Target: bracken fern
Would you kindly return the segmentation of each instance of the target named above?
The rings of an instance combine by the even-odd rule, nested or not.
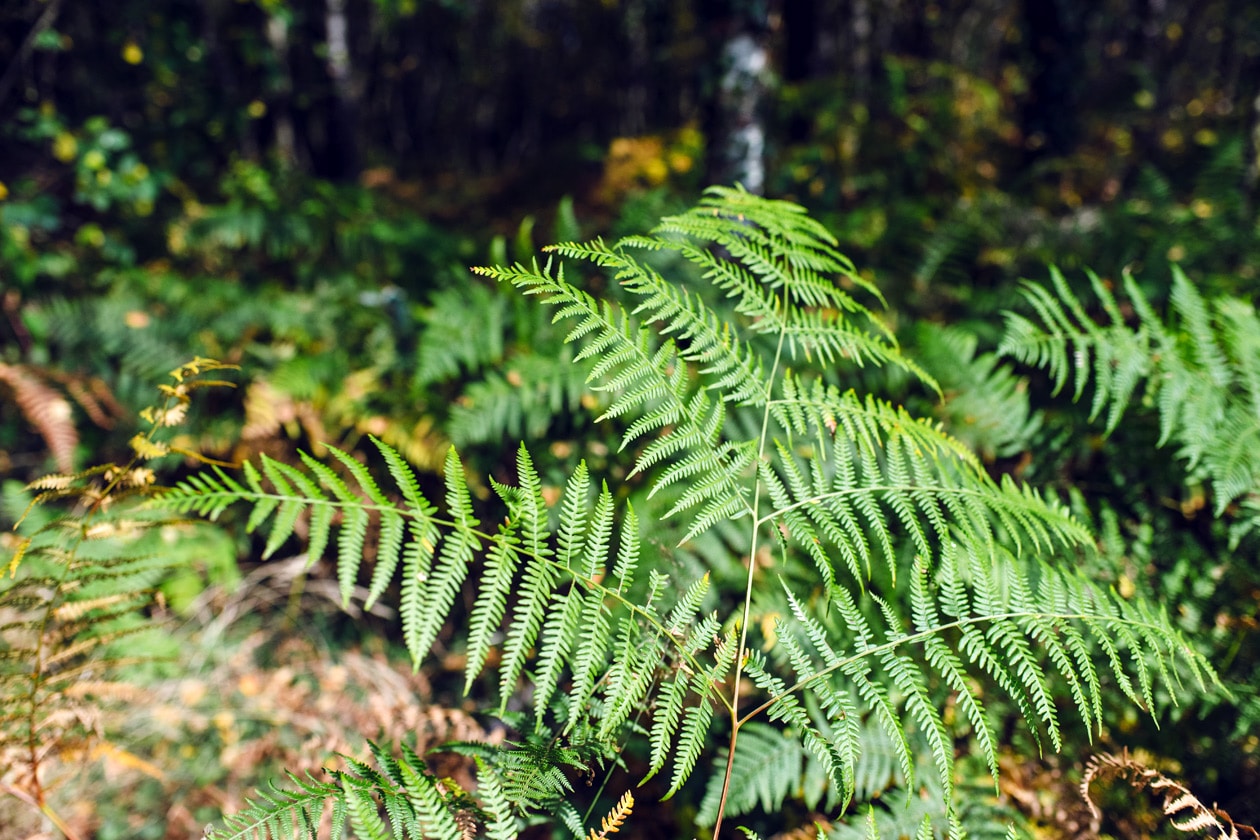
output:
[[[126,758],[126,750],[110,741],[106,710],[118,701],[135,701],[143,692],[122,677],[144,659],[136,637],[154,627],[148,613],[157,584],[183,559],[171,544],[177,534],[201,523],[176,520],[167,509],[147,509],[143,502],[155,492],[153,462],[171,454],[199,457],[164,440],[186,417],[194,390],[231,384],[204,376],[230,366],[206,359],[196,359],[170,372],[171,383],[160,385],[163,401],[140,412],[149,428],[131,438],[132,457],[124,463],[103,465],[76,473],[44,476],[26,489],[37,492],[15,526],[18,539],[0,574],[0,790],[31,805],[71,839],[78,836],[58,813],[51,795],[58,783],[74,776],[65,770],[107,754]]]
[[[504,801],[520,816],[547,810],[577,836],[591,830],[568,801],[566,771],[615,767],[631,742],[645,742],[645,776],[662,773],[670,796],[683,788],[720,736],[728,756],[705,811],[719,836],[724,814],[760,806],[771,812],[796,792],[773,774],[802,753],[759,762],[776,751],[775,730],[796,741],[808,757],[817,802],[828,801],[839,819],[854,799],[867,728],[886,740],[902,779],[915,776],[917,745],[924,744],[950,816],[957,737],[967,736],[996,775],[999,738],[987,700],[1005,696],[1043,745],[1059,749],[1067,736],[1060,712],[1068,707],[1091,729],[1099,724],[1108,677],[1135,703],[1153,711],[1157,686],[1175,697],[1215,678],[1159,610],[1093,586],[1073,569],[1094,538],[1058,502],[1010,480],[994,481],[971,451],[932,422],[842,383],[854,366],[894,366],[936,388],[862,299],[880,295],[837,250],[829,234],[795,205],[715,187],[697,208],[666,220],[650,235],[550,248],[562,262],[475,269],[541,299],[567,327],[611,421],[621,425],[630,484],[644,480],[666,505],[641,523],[619,487],[595,483],[584,464],[572,473],[558,502],[550,506],[529,448],[518,450],[514,483],[490,482],[507,515],[492,525],[478,521],[461,462],[453,450],[446,460],[444,506],[425,498],[416,475],[390,447],[376,443],[391,480],[387,487],[350,454],[333,449],[329,464],[306,458],[301,469],[264,458],[237,478],[221,470],[193,477],[164,500],[177,509],[215,516],[236,502],[250,506],[249,529],[267,529],[266,551],[275,552],[307,516],[311,560],[335,551],[344,595],[356,583],[369,530],[378,534],[370,598],[383,597],[397,576],[404,637],[417,668],[468,586],[472,608],[462,631],[469,690],[487,673],[497,678],[500,714],[516,696],[529,698],[519,744],[479,753],[496,782],[482,783],[480,818],[495,836],[511,836]],[[352,806],[366,836],[407,836],[421,813],[439,827],[461,807],[425,785],[422,766],[405,760],[410,776],[381,771],[407,806],[365,767],[354,771],[376,793],[370,801],[346,779],[321,791],[343,811]],[[641,533],[673,517],[686,542],[734,521],[742,530],[745,579],[738,588],[715,586],[710,574],[670,581],[659,549]],[[261,836],[291,836],[268,826],[303,806],[277,795],[232,824]],[[630,305],[597,299],[570,281],[583,260],[609,273]],[[709,284],[694,289],[668,280],[652,267],[659,251],[676,252]],[[525,768],[539,796],[503,797],[504,786]],[[753,612],[755,597],[783,604],[777,615]],[[948,701],[958,711],[956,727],[941,712]]]
[[[1211,480],[1215,496],[1215,514],[1220,517],[1232,504],[1240,505],[1232,533],[1233,544],[1260,525],[1260,322],[1253,304],[1240,298],[1204,299],[1177,265],[1172,267],[1171,317],[1161,319],[1130,274],[1123,277],[1130,315],[1105,282],[1091,272],[1087,276],[1104,318],[1098,324],[1058,270],[1052,270],[1050,288],[1031,282],[1025,284],[1025,297],[1036,318],[1008,313],[1006,334],[998,352],[1046,369],[1053,380],[1056,392],[1072,381],[1074,399],[1080,399],[1092,381],[1091,420],[1105,415],[1105,432],[1112,433],[1134,401],[1139,388],[1144,388],[1143,403],[1157,406],[1160,423],[1159,446],[1174,443],[1191,472]]]

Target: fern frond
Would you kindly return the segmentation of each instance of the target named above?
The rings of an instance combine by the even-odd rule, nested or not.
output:
[[[421,579],[418,568],[414,574],[408,570],[404,580],[400,608],[403,618],[405,638],[417,668],[421,654],[430,648],[442,628],[472,563],[482,544],[476,530],[480,523],[472,514],[472,505],[463,470],[455,451],[452,447],[448,452],[445,463],[446,503],[452,526],[442,543],[435,568],[428,580]],[[419,493],[412,490],[413,506],[418,507]]]
[[[1161,445],[1175,440],[1189,468],[1202,467],[1213,482],[1216,515],[1221,515],[1230,504],[1260,488],[1260,461],[1255,444],[1260,437],[1260,324],[1251,303],[1238,299],[1205,300],[1178,266],[1172,269],[1171,317],[1162,320],[1130,276],[1125,278],[1124,287],[1137,323],[1129,325],[1107,285],[1090,272],[1090,284],[1109,322],[1102,327],[1092,319],[1059,272],[1051,272],[1053,292],[1029,283],[1024,294],[1037,319],[1007,313],[1007,330],[999,352],[1048,370],[1058,386],[1073,378],[1077,400],[1091,381],[1094,389],[1091,419],[1107,411],[1105,431],[1111,433],[1133,401],[1139,386],[1144,386],[1145,400],[1158,406]]]
[[[415,384],[423,386],[451,378],[463,372],[469,372],[501,360],[504,354],[503,339],[505,329],[506,299],[493,293],[485,284],[468,284],[461,287],[442,290],[435,293],[423,317],[425,328],[421,333],[416,355],[418,364],[413,375]]]
[[[626,791],[611,811],[602,820],[598,831],[592,827],[585,840],[605,840],[610,835],[620,831],[623,823],[630,815],[634,806],[634,797],[630,791]]]
[[[1069,681],[1078,714],[1087,725],[1097,719],[1098,685],[1084,645],[1086,638],[1107,650],[1118,681],[1136,672],[1138,687],[1126,689],[1137,703],[1150,709],[1155,669],[1164,685],[1176,685],[1181,672],[1202,684],[1215,679],[1205,660],[1191,651],[1166,617],[1132,606],[1091,586],[1081,577],[1041,567],[1034,578],[1005,559],[996,569],[977,556],[966,554],[955,544],[941,555],[932,581],[925,565],[919,563],[912,581],[912,623],[907,627],[892,608],[883,609],[880,626],[865,616],[845,588],[836,587],[831,602],[837,618],[835,630],[822,627],[789,590],[795,623],[780,627],[777,637],[796,673],[797,682],[790,687],[750,665],[749,673],[771,699],[740,720],[747,721],[762,709],[801,728],[813,727],[801,713],[797,693],[815,697],[831,721],[869,713],[896,750],[904,778],[912,778],[913,762],[902,720],[908,716],[934,755],[938,782],[947,797],[951,784],[952,744],[930,689],[939,683],[951,689],[988,762],[995,765],[995,734],[977,692],[978,678],[991,678],[1014,703],[1030,726],[1048,732],[1052,745],[1060,744],[1058,713],[1047,683],[1047,664]],[[823,659],[817,663],[805,654],[794,634],[803,630]],[[853,688],[853,699],[836,693],[833,680],[842,676]],[[851,775],[855,760],[848,754],[843,759]],[[937,614],[934,603],[942,603],[945,615]],[[1066,642],[1043,643],[1053,636]],[[997,574],[1005,584],[998,590]]]
[[[1252,826],[1236,823],[1225,811],[1207,805],[1183,785],[1128,754],[1127,750],[1120,756],[1108,753],[1094,754],[1087,763],[1080,787],[1080,792],[1096,822],[1101,821],[1102,813],[1092,794],[1092,788],[1096,782],[1117,778],[1127,780],[1135,790],[1149,790],[1163,796],[1162,810],[1168,825],[1180,832],[1201,835],[1205,832],[1225,840],[1237,840],[1260,837],[1260,833]]]
[[[334,782],[321,782],[310,776],[300,777],[288,772],[287,777],[292,787],[284,789],[272,785],[269,791],[258,792],[253,800],[248,800],[245,808],[225,818],[223,828],[209,830],[205,836],[214,840],[292,840],[315,837],[326,802],[344,793],[342,786]]]
[[[14,400],[22,414],[43,438],[58,470],[64,473],[73,472],[74,452],[78,442],[78,431],[74,424],[70,403],[57,391],[36,377],[22,366],[0,363],[0,381],[12,392]]]
[[[488,817],[485,835],[493,840],[515,840],[517,833],[517,824],[511,810],[511,805],[507,799],[500,779],[481,757],[475,757],[478,779],[478,792],[484,809]]]
[[[0,663],[0,778],[25,801],[39,804],[58,825],[62,824],[48,798],[51,788],[74,774],[52,771],[54,765],[73,756],[79,766],[111,728],[107,713],[115,701],[128,698],[128,688],[120,677],[161,650],[156,623],[145,619],[156,589],[165,577],[188,560],[188,543],[197,541],[194,524],[144,504],[153,493],[154,475],[149,459],[174,450],[162,437],[187,416],[191,392],[215,381],[201,378],[202,372],[224,368],[215,361],[197,359],[170,372],[172,383],[158,387],[164,399],[140,412],[149,428],[133,437],[133,456],[127,463],[102,465],[71,474],[56,475],[33,482],[24,492],[37,491],[14,527],[22,535],[0,578]]]
[[[678,510],[706,503],[710,522],[743,504],[747,490],[736,481],[741,465],[722,450],[700,445],[712,441],[719,432],[725,414],[700,392],[692,394],[686,355],[671,338],[656,343],[653,332],[638,324],[630,313],[615,312],[609,303],[600,303],[565,281],[563,270],[534,266],[530,269],[520,266],[511,269],[479,268],[474,271],[512,283],[526,293],[545,295],[544,302],[559,306],[555,318],[576,320],[565,341],[584,340],[584,346],[575,359],[598,358],[588,377],[591,381],[605,380],[598,388],[614,395],[601,419],[620,417],[636,411],[640,414],[623,436],[623,447],[656,430],[663,434],[643,450],[635,461],[634,472],[642,471],[687,449],[697,457],[683,468],[662,474],[656,481],[659,489],[689,477],[692,485],[703,489],[687,497]],[[664,301],[669,299],[664,282],[657,277],[639,271],[639,277],[654,279]],[[703,344],[707,352],[721,347],[721,341],[711,336]],[[749,361],[736,357],[730,364],[735,369]],[[606,261],[614,259],[597,247],[594,252]],[[617,265],[630,265],[626,257],[618,257]]]
[[[909,535],[917,552],[927,557],[952,538],[978,548],[994,540],[999,525],[1018,548],[1026,544],[1040,551],[1089,543],[1089,533],[1062,507],[1030,489],[995,483],[982,471],[973,454],[933,424],[886,405],[819,385],[803,391],[792,385],[782,402],[770,406],[804,440],[819,439],[824,417],[834,421],[838,434],[821,433],[821,442],[811,447],[808,479],[797,455],[780,443],[773,464],[779,478],[773,480],[762,470],[774,505],[761,518],[763,524],[781,520],[788,538],[804,548],[818,566],[844,567],[857,581],[870,575],[874,552],[870,543],[873,534],[887,568],[894,575],[896,555],[888,535],[895,526]],[[828,548],[838,553],[841,563],[831,562]],[[835,571],[824,571],[825,579],[831,580]]]
[[[717,188],[695,209],[667,219],[649,236],[555,247],[558,258],[586,261],[608,272],[619,288],[600,300],[574,284],[560,262],[474,269],[550,306],[573,348],[567,360],[604,399],[602,419],[620,427],[626,484],[594,493],[585,462],[565,478],[558,510],[549,510],[540,471],[524,445],[517,451],[515,482],[489,481],[507,514],[492,534],[477,525],[461,466],[452,451],[446,461],[447,510],[431,507],[400,457],[378,446],[396,486],[383,490],[350,454],[333,452],[342,469],[250,464],[239,481],[205,474],[167,497],[178,509],[217,514],[235,500],[251,506],[247,527],[268,530],[268,551],[279,550],[306,514],[321,543],[337,542],[341,586],[354,585],[365,534],[377,527],[381,547],[369,594],[379,598],[401,565],[404,633],[414,661],[425,655],[466,581],[470,589],[468,624],[454,633],[465,649],[465,689],[497,682],[499,714],[518,722],[521,742],[483,753],[506,801],[535,804],[581,837],[588,830],[570,801],[573,771],[607,765],[627,738],[645,739],[649,776],[669,770],[668,796],[687,785],[726,717],[729,767],[740,763],[739,734],[777,723],[799,744],[792,784],[810,785],[811,801],[850,804],[859,790],[904,783],[908,800],[930,785],[941,801],[939,828],[959,833],[953,804],[955,736],[964,729],[994,771],[998,748],[990,694],[1002,695],[1041,745],[1062,745],[1061,693],[1088,727],[1100,723],[1102,669],[1140,707],[1216,678],[1163,613],[1099,589],[1071,570],[1094,537],[1058,500],[1007,478],[995,481],[969,445],[903,407],[836,384],[860,365],[900,368],[938,394],[938,384],[899,348],[890,329],[858,297],[880,300],[877,290],[835,249],[835,240],[796,205]],[[1126,340],[1123,310],[1099,278],[1090,278],[1111,326],[1097,326],[1056,271],[1054,293],[1029,287],[1029,302],[1048,330],[1012,319],[1018,334],[1007,350],[1048,366],[1060,387],[1092,376],[1107,393],[1090,410],[1112,424],[1145,374],[1149,347],[1179,349],[1171,331],[1155,328]],[[423,785],[424,771],[379,759],[385,784],[357,769],[344,808],[366,820],[378,795],[391,827],[439,817],[451,802]],[[636,499],[646,528],[719,543],[732,557],[669,580],[670,557],[645,555],[636,511],[613,504],[641,483],[648,493]],[[714,834],[720,834],[723,803],[754,805],[787,795],[781,786],[731,792],[727,777],[714,803]],[[683,289],[668,281],[644,254],[679,258],[700,271],[707,286]],[[1182,297],[1190,335],[1215,327],[1187,295]],[[1217,356],[1171,353],[1185,370],[1221,369]],[[907,834],[927,835],[926,812],[916,812]],[[528,715],[506,712],[529,689]],[[1191,396],[1204,391],[1190,376],[1175,385]],[[1224,343],[1219,349],[1232,376],[1236,353]],[[1230,314],[1230,330],[1246,332],[1245,321]],[[783,591],[765,584],[767,573],[779,575]],[[947,724],[947,702],[962,713]],[[1249,434],[1241,414],[1233,434]]]
[[[469,384],[452,407],[450,424],[453,442],[462,447],[474,443],[496,443],[504,439],[543,438],[555,418],[582,411],[582,401],[590,365],[576,358],[566,349],[544,354],[542,350],[514,355],[504,371],[486,370],[480,379]],[[480,325],[474,335],[480,335]]]
[[[978,341],[974,334],[959,328],[942,327],[934,324],[923,324],[916,330],[915,337],[925,366],[939,382],[944,392],[944,399],[934,409],[949,433],[965,443],[988,463],[1029,450],[1033,436],[1041,428],[1042,414],[1032,411],[1028,395],[1028,380],[1014,374],[1012,366],[1000,364],[996,353],[978,353]]]
[[[460,840],[466,835],[459,821],[462,810],[471,805],[487,818],[487,836],[507,840],[518,835],[500,772],[479,758],[475,761],[481,802],[455,797],[445,784],[429,771],[423,759],[404,744],[400,758],[389,754],[381,745],[369,743],[372,765],[344,755],[348,770],[328,771],[333,779],[329,783],[288,773],[289,786],[260,793],[241,811],[225,818],[223,827],[207,829],[206,840],[293,840],[316,837],[322,815],[331,806],[334,837],[341,837],[344,826],[353,829],[354,836],[392,840],[419,840],[431,837]]]
[[[727,815],[736,816],[748,813],[759,807],[768,813],[776,812],[791,797],[799,793],[803,784],[806,753],[799,739],[780,729],[763,723],[751,722],[740,729],[732,771],[731,795],[726,803]],[[716,820],[721,788],[722,775],[716,773],[711,776],[697,818],[699,825],[710,826]],[[720,753],[715,759],[715,768],[726,764],[726,756]]]

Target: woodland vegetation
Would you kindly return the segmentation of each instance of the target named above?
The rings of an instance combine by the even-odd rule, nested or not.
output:
[[[103,3],[20,0],[0,14],[0,838],[576,837],[1255,837],[1260,814],[1260,278],[1260,8],[1241,0],[905,2],[901,0],[179,0]]]

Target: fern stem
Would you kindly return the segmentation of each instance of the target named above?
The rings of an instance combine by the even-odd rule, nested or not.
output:
[[[713,840],[719,839],[726,804],[730,790],[738,732],[744,721],[739,716],[739,706],[753,591],[755,580],[759,536],[763,520],[758,516],[763,481],[756,478],[751,513],[752,526],[745,594],[740,625],[740,639],[735,662],[734,681],[729,711],[732,724],[727,760],[713,833]],[[774,359],[766,380],[765,403],[758,445],[758,464],[764,459],[770,424],[773,383],[778,372],[787,332],[785,328],[780,328]],[[789,290],[785,281],[780,303],[783,310],[785,323],[789,297]]]
[[[763,517],[754,520],[758,526],[771,523],[784,514],[796,510],[809,507],[826,500],[853,495],[862,495],[880,493],[905,493],[924,490],[923,485],[907,484],[865,484],[860,487],[848,488],[822,493],[817,493],[807,498],[781,508],[774,509]],[[973,489],[959,487],[955,488],[938,486],[930,488],[931,493],[938,496],[953,496],[958,497],[969,496],[987,498],[989,494]]]

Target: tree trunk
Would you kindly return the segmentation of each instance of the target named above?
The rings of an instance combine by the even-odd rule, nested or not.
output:
[[[53,25],[60,10],[61,0],[50,0],[30,30],[17,52],[12,58],[4,73],[0,78],[0,105],[2,105],[12,87],[16,84],[33,52],[38,36]]]
[[[1023,7],[1024,24],[1030,52],[1036,63],[1029,88],[1029,96],[1022,113],[1023,132],[1029,143],[1028,152],[1033,159],[1044,154],[1064,155],[1074,151],[1080,135],[1079,106],[1080,83],[1084,70],[1083,50],[1088,4],[1070,0],[1025,0]]]
[[[723,40],[717,70],[717,96],[710,112],[708,131],[710,148],[709,175],[711,182],[728,184],[736,181],[750,192],[763,194],[766,186],[765,163],[766,128],[765,123],[765,102],[771,81],[769,55],[765,34],[765,22],[729,7],[721,9],[711,22],[711,29]]]
[[[266,34],[274,55],[277,66],[277,76],[272,92],[270,109],[273,121],[277,156],[284,166],[294,166],[298,159],[295,133],[291,110],[293,85],[289,62],[289,22],[285,14],[273,13],[267,19]]]
[[[353,76],[352,58],[349,46],[348,23],[346,12],[346,0],[326,0],[326,36],[328,52],[327,68],[333,84],[334,100],[328,161],[328,176],[341,180],[352,180],[358,177],[360,167],[357,126],[359,109],[359,96]]]

